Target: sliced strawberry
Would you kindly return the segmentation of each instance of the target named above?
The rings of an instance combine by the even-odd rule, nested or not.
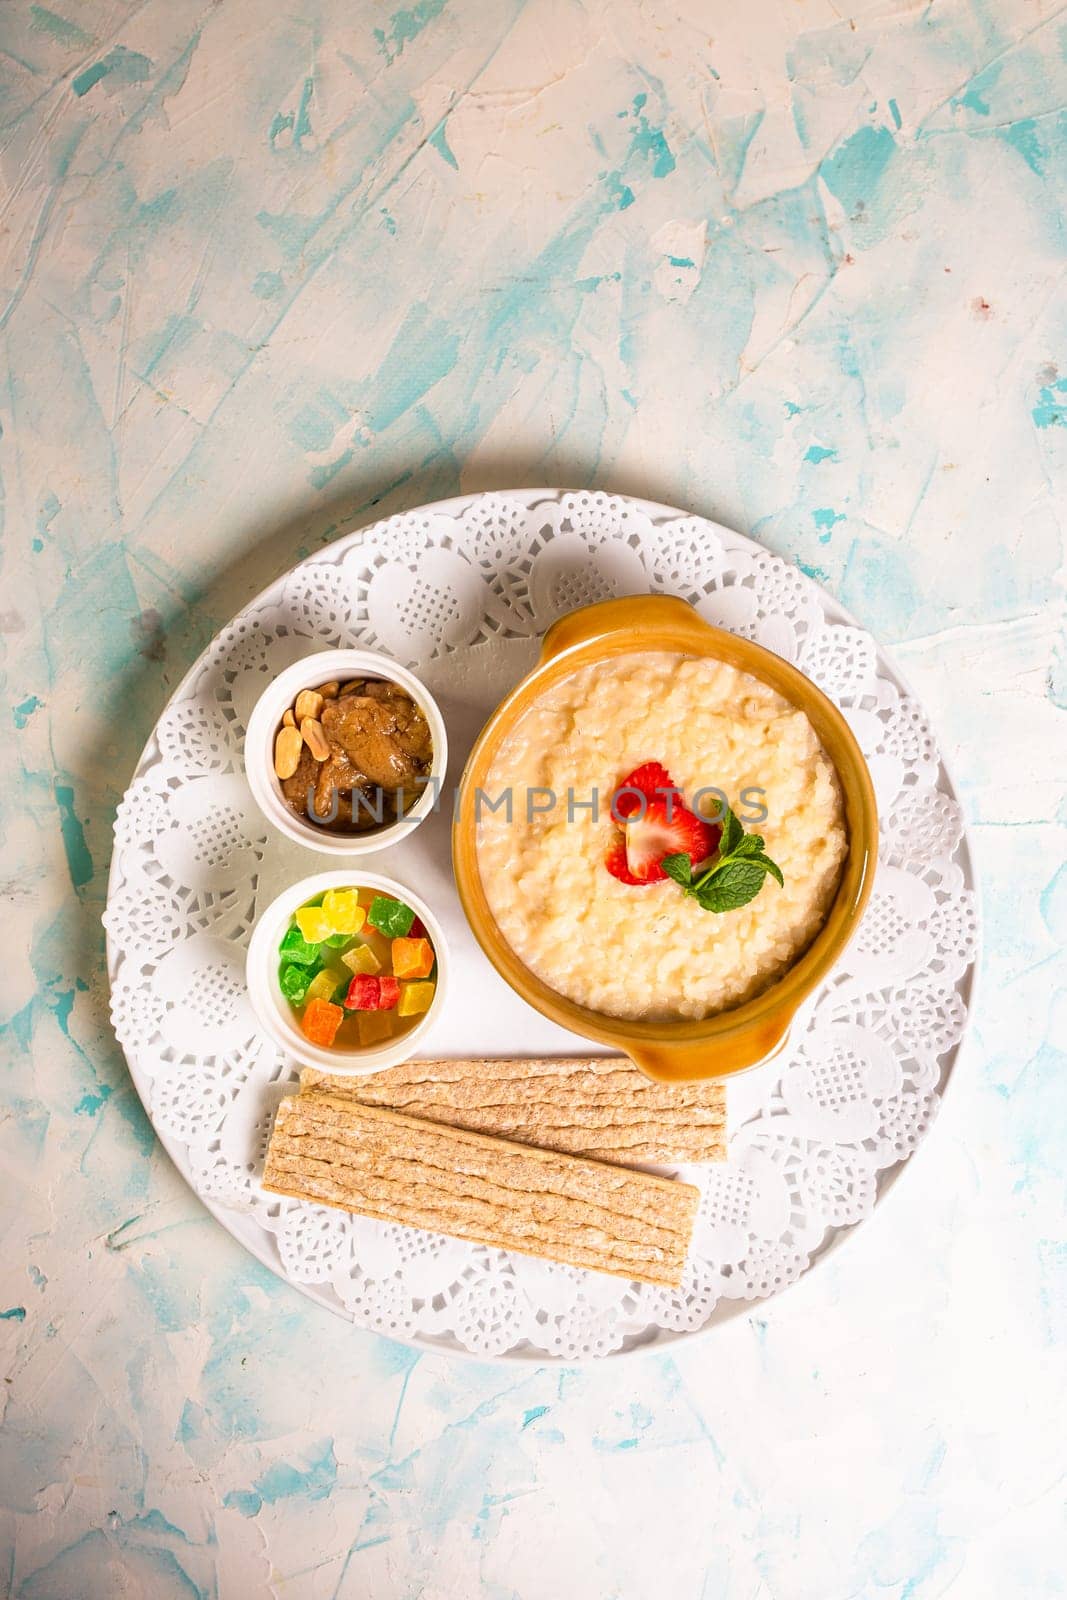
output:
[[[684,852],[689,854],[694,867],[710,856],[717,845],[720,829],[704,821],[675,800],[668,816],[668,801],[663,798],[649,800],[644,818],[636,817],[625,824],[625,847],[626,865],[632,881],[643,883],[659,881],[667,877],[660,864],[665,856]]]
[[[621,882],[630,885],[639,885],[644,881],[632,875],[627,864],[627,855],[625,842],[621,835],[615,834],[615,842],[605,858],[605,865],[608,871]]]
[[[633,815],[641,808],[638,794],[644,796],[646,801],[664,798],[656,790],[675,789],[673,781],[663,765],[655,761],[642,764],[622,780],[612,799],[612,809],[614,817],[621,820]],[[624,790],[638,793],[620,793]]]

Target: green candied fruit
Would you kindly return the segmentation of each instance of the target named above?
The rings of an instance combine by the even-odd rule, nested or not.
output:
[[[289,928],[280,942],[279,953],[289,961],[300,966],[308,967],[320,959],[318,946],[305,940],[299,928],[294,925]]]
[[[354,935],[350,933],[338,933],[328,937],[323,941],[325,945],[334,948],[341,948],[345,946],[353,939]]]
[[[394,898],[379,895],[374,898],[367,916],[367,923],[389,938],[403,937],[407,935],[415,919],[415,914],[412,909]]]
[[[297,1005],[303,1001],[312,976],[307,968],[290,962],[282,965],[279,972],[279,985],[283,994],[290,1003]]]

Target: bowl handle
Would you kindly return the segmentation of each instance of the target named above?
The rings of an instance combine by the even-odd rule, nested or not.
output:
[[[758,1024],[745,1028],[735,1037],[709,1043],[675,1044],[670,1043],[626,1044],[625,1048],[632,1061],[647,1076],[660,1082],[678,1082],[722,1079],[766,1061],[785,1045],[793,1015],[775,1014]]]
[[[565,614],[550,626],[544,635],[539,660],[543,664],[569,649],[621,632],[636,634],[640,631],[670,626],[707,631],[707,625],[703,623],[688,602],[666,595],[645,595],[597,602]],[[640,642],[635,637],[635,648],[640,648]]]

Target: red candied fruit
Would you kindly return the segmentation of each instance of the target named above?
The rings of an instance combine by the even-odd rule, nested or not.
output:
[[[389,1010],[396,1006],[399,998],[399,983],[396,978],[388,975],[381,977],[356,973],[352,978],[344,999],[344,1006],[346,1010],[369,1011]]]

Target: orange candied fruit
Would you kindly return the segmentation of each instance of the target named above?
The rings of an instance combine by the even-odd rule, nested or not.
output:
[[[391,949],[393,972],[398,979],[419,979],[428,977],[433,968],[434,958],[432,946],[427,939],[420,937],[398,937],[393,939]]]
[[[307,1006],[303,1014],[302,1023],[303,1030],[308,1039],[313,1043],[327,1048],[333,1045],[339,1028],[344,1016],[344,1011],[342,1007],[316,997]]]

